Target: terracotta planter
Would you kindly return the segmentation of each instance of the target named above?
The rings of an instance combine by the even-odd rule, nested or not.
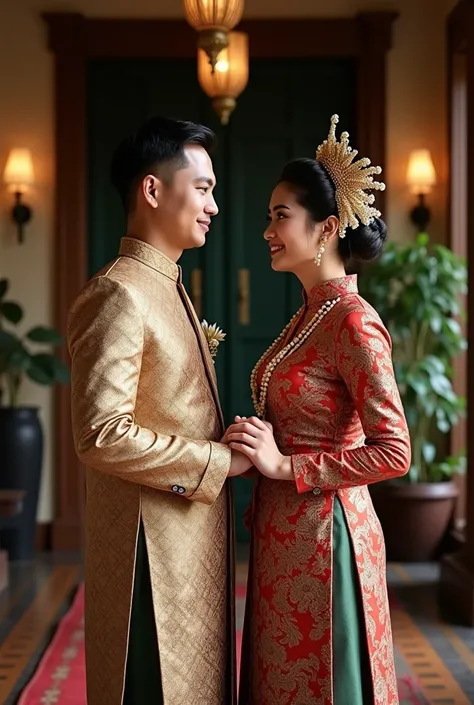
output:
[[[458,490],[454,482],[403,484],[381,483],[370,487],[374,507],[381,523],[385,538],[387,556],[387,560],[399,562],[421,562],[434,559],[444,537],[454,510],[455,501],[458,495]]]

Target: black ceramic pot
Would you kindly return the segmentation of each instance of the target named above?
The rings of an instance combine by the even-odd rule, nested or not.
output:
[[[26,492],[23,504],[23,511],[17,516],[2,520],[0,527],[0,546],[7,550],[10,560],[31,560],[34,555],[37,511],[42,469],[43,451],[43,434],[37,407],[0,407],[0,489],[11,489],[22,490]]]

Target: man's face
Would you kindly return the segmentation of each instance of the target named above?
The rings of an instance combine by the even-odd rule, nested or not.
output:
[[[191,145],[183,149],[188,163],[185,167],[175,171],[168,182],[162,180],[157,195],[157,206],[154,210],[154,223],[161,236],[168,245],[180,252],[196,247],[200,247],[205,244],[212,217],[218,213],[218,208],[214,199],[213,192],[216,181],[210,157],[203,147]]]

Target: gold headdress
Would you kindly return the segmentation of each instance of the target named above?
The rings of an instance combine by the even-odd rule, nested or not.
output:
[[[367,226],[375,217],[379,217],[382,213],[372,206],[375,200],[374,194],[367,194],[367,190],[385,190],[385,183],[374,181],[373,175],[382,173],[381,167],[371,167],[369,158],[363,158],[353,163],[354,158],[359,154],[349,146],[349,135],[346,131],[341,134],[341,141],[337,142],[335,133],[336,125],[339,121],[338,115],[333,115],[331,119],[331,125],[328,137],[318,148],[316,152],[316,158],[327,170],[335,186],[337,204],[340,224],[339,229],[339,237],[344,238],[348,227],[355,229],[362,223]]]

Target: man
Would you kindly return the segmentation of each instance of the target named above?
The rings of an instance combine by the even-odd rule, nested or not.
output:
[[[231,497],[226,477],[246,472],[250,461],[218,442],[224,432],[212,359],[202,329],[181,282],[181,271],[176,263],[185,249],[204,245],[212,216],[218,212],[213,195],[215,180],[210,157],[215,135],[203,126],[156,117],[122,143],[112,159],[112,178],[127,212],[127,237],[122,239],[118,258],[99,272],[78,296],[70,312],[68,340],[72,361],[72,417],[76,450],[87,469],[86,542],[86,649],[88,705],[229,705],[235,701],[232,527]]]

